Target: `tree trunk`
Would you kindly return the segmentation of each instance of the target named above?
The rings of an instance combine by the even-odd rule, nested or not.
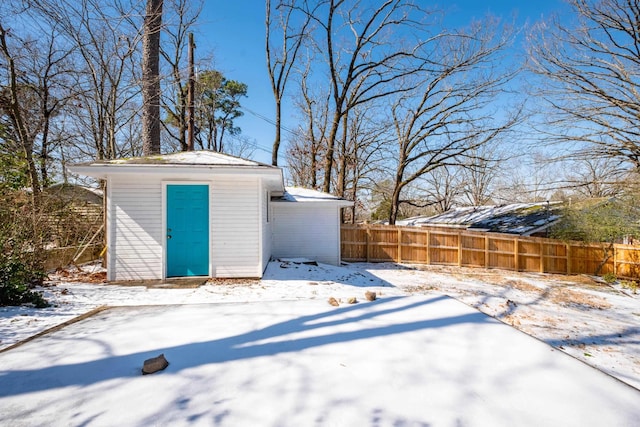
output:
[[[142,121],[142,139],[144,155],[160,154],[160,91],[159,68],[160,33],[161,29],[163,0],[147,0],[146,9],[146,15],[144,21],[142,70],[142,92],[143,98]]]
[[[195,83],[194,60],[194,52],[195,46],[193,33],[189,33],[188,64],[189,71],[188,88],[188,128],[187,151],[194,151],[195,120],[195,105],[194,101],[195,97]]]
[[[404,172],[405,170],[404,168],[405,156],[401,153],[397,169],[391,201],[390,207],[389,218],[389,224],[394,225],[397,219],[399,211],[400,198],[400,194],[405,184],[403,181]]]
[[[48,176],[47,163],[49,148],[49,137],[48,139],[50,124],[50,118],[45,109],[44,122],[42,136],[41,147],[39,159],[40,163],[40,169],[41,183],[43,188],[48,187],[49,178]]]
[[[310,151],[310,185],[313,190],[317,189],[317,147],[314,141],[312,141]]]
[[[348,123],[348,112],[343,115],[342,120],[343,133],[341,138],[340,145],[340,155],[338,169],[338,181],[337,196],[341,197],[345,197],[346,187],[348,158],[347,147]]]
[[[392,196],[390,207],[389,221],[389,225],[395,225],[398,216],[399,208],[400,188],[396,186],[394,189]]]
[[[281,99],[276,97],[276,106],[275,129],[275,137],[272,150],[272,165],[277,167],[278,163],[278,155],[281,139]]]
[[[218,145],[218,128],[214,121],[213,125],[209,125],[212,126],[209,128],[213,130],[212,137],[213,135],[213,150],[217,152],[219,152],[220,151]]]
[[[224,149],[223,144],[223,139],[225,131],[225,128],[224,123],[223,121],[223,126],[221,126],[220,135],[218,143],[218,152],[222,153]]]
[[[613,255],[614,251],[614,243],[610,242],[606,248],[604,250],[604,255],[602,260],[597,267],[594,273],[594,275],[598,276],[600,275],[602,270],[608,261]]]
[[[333,120],[328,140],[327,141],[327,150],[325,158],[323,191],[330,194],[331,186],[331,179],[333,168],[334,159],[335,143],[336,136],[340,118],[341,114],[336,109]]]

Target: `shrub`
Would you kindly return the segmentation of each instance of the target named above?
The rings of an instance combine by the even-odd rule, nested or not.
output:
[[[49,306],[41,293],[33,291],[34,287],[42,282],[45,277],[43,266],[42,251],[42,228],[36,220],[37,216],[28,200],[22,194],[15,192],[3,191],[0,198],[0,305],[12,305],[31,304],[39,308]]]
[[[620,283],[623,288],[631,290],[633,294],[636,294],[638,290],[638,282],[631,280],[625,280]]]
[[[566,207],[562,219],[551,228],[551,236],[565,241],[574,240],[590,243],[599,243],[603,251],[603,258],[593,274],[599,275],[606,263],[613,255],[614,244],[620,242],[625,238],[640,238],[640,210],[637,209],[639,198],[636,194],[615,198],[597,202],[592,201],[581,206]]]
[[[36,270],[19,260],[15,260],[9,259],[0,264],[0,306],[5,305],[11,305],[32,304],[38,308],[49,307],[48,303],[41,293],[32,290],[32,287],[41,283],[45,276],[43,272]]]

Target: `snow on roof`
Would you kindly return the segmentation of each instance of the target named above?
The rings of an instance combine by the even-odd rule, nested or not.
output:
[[[154,155],[142,157],[137,157],[93,162],[90,164],[129,165],[204,165],[209,166],[213,165],[220,166],[248,166],[275,167],[269,165],[217,152],[203,150],[201,151],[195,151],[179,152],[161,155]]]
[[[434,216],[421,216],[410,218],[395,222],[399,225],[409,225],[411,226],[428,225],[468,226],[478,221],[489,218],[493,216],[508,212],[527,206],[527,204],[511,204],[513,205],[491,206],[482,206],[458,207]]]
[[[472,229],[522,235],[530,234],[553,223],[559,219],[560,215],[556,208],[551,209],[549,204],[545,203],[519,203],[506,205],[492,206],[464,207],[456,208],[439,215],[428,217],[416,217],[398,221],[396,225],[421,226],[442,226]]]
[[[199,151],[180,152],[139,157],[95,161],[73,165],[69,165],[69,170],[74,173],[104,179],[110,176],[132,174],[152,174],[168,177],[181,177],[185,174],[206,176],[210,177],[216,174],[221,175],[248,175],[259,176],[265,179],[265,183],[270,190],[282,192],[284,187],[282,168],[217,152],[203,150]]]
[[[329,202],[341,204],[345,206],[350,206],[354,203],[347,200],[330,194],[310,189],[298,187],[285,187],[285,193],[281,196],[272,198],[272,201],[279,202],[312,202],[316,203],[321,202]]]

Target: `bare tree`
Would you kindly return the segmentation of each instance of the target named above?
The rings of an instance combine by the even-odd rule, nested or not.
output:
[[[29,181],[32,191],[34,206],[38,205],[39,198],[41,189],[41,185],[33,155],[34,142],[37,130],[30,129],[29,124],[28,110],[25,106],[25,94],[22,88],[27,88],[19,83],[19,75],[20,72],[13,53],[9,47],[7,40],[8,34],[7,30],[0,21],[0,52],[2,55],[8,71],[7,76],[8,82],[7,89],[0,92],[0,101],[1,109],[7,113],[21,151],[27,163]]]
[[[439,167],[461,165],[480,147],[489,144],[516,124],[520,117],[520,109],[516,108],[497,121],[490,105],[505,90],[505,86],[515,74],[514,70],[497,68],[501,54],[510,41],[510,32],[502,28],[495,18],[488,17],[484,22],[475,22],[464,32],[442,33],[432,48],[429,68],[408,86],[418,86],[417,90],[399,95],[391,110],[398,145],[394,188],[388,222],[395,223],[400,205],[408,201],[402,197],[403,190],[417,179]]]
[[[573,26],[557,19],[538,25],[530,36],[530,55],[533,70],[545,79],[539,93],[548,106],[545,113],[546,119],[543,130],[553,142],[574,144],[575,148],[568,157],[591,158],[609,157],[622,159],[631,164],[636,170],[640,170],[640,67],[640,5],[637,1],[615,0],[568,0],[577,18],[577,25]]]
[[[500,168],[505,162],[506,158],[500,152],[497,144],[485,145],[469,151],[469,156],[465,162],[461,172],[461,182],[463,189],[462,195],[471,206],[480,206],[488,204],[492,201],[492,193],[493,185],[500,174]]]
[[[293,137],[286,151],[287,161],[287,172],[289,185],[312,188],[311,183],[315,176],[314,170],[309,163],[309,158],[316,158],[311,152],[312,148],[305,139],[306,135],[299,129],[293,132]]]
[[[293,184],[318,189],[321,177],[322,161],[329,124],[330,110],[329,112],[330,95],[317,90],[315,92],[309,83],[310,78],[311,62],[308,61],[304,69],[300,71],[300,93],[295,105],[300,113],[302,125],[296,130],[289,144],[287,155],[289,170]]]
[[[5,29],[0,22],[0,64],[5,65],[0,68],[0,79],[9,83],[0,87],[0,112],[2,116],[0,127],[4,126],[6,134],[0,137],[4,152],[22,153],[21,157],[26,160],[31,176],[31,185],[36,194],[50,183],[51,155],[53,150],[62,140],[56,132],[55,120],[62,115],[64,107],[70,102],[72,93],[68,75],[72,70],[69,58],[73,53],[73,47],[60,42],[60,36],[55,28],[43,28],[34,23],[37,36],[26,32],[22,36]],[[27,157],[27,150],[32,153]]]
[[[160,154],[160,79],[159,68],[160,46],[160,34],[162,27],[162,16],[163,0],[147,0],[146,7],[146,13],[144,21],[142,64],[142,95],[143,99],[142,118],[142,142],[144,155]]]
[[[188,77],[186,60],[188,43],[188,35],[195,25],[202,9],[202,1],[196,2],[188,0],[165,0],[164,8],[165,14],[168,18],[163,27],[163,33],[166,39],[160,46],[160,54],[169,67],[168,78],[169,84],[163,90],[164,95],[162,104],[167,115],[167,120],[163,122],[164,128],[172,139],[178,142],[181,151],[187,150],[187,140],[186,136],[188,125],[187,115],[188,105]]]
[[[424,195],[421,199],[431,201],[427,204],[423,203],[425,205],[432,205],[436,213],[443,213],[452,209],[457,203],[460,197],[464,192],[461,175],[464,170],[462,167],[454,166],[443,166],[432,170],[421,179],[425,184],[421,191],[427,194],[425,198]],[[408,201],[409,204],[415,204],[414,202]]]
[[[422,20],[428,13],[411,3],[401,0],[387,0],[374,7],[361,1],[349,2],[342,0],[326,0],[319,2],[306,2],[299,7],[318,27],[317,48],[323,55],[328,71],[332,101],[332,115],[327,137],[322,190],[330,192],[336,148],[341,126],[345,131],[349,111],[358,106],[399,92],[412,90],[412,86],[401,86],[392,84],[421,70],[425,63],[419,56],[420,49],[427,42],[417,36],[410,40],[408,36],[420,31],[422,23],[412,18],[419,15]],[[348,136],[342,135],[344,141]]]
[[[43,28],[38,43],[30,44],[32,69],[31,74],[36,82],[31,88],[37,88],[40,109],[39,107],[38,121],[33,116],[30,122],[38,124],[41,132],[37,141],[37,155],[43,188],[49,186],[52,179],[49,172],[52,168],[52,154],[57,147],[65,144],[65,134],[59,131],[56,122],[64,119],[64,115],[73,100],[73,93],[70,76],[73,72],[73,65],[71,59],[75,52],[75,47],[60,42],[61,37],[56,29],[52,28],[47,35]]]
[[[565,176],[564,189],[569,190],[580,197],[593,198],[613,197],[622,194],[625,188],[630,188],[627,184],[630,180],[628,167],[626,168],[624,162],[616,158],[595,158],[589,159],[579,160],[568,165],[567,172]]]
[[[521,203],[540,202],[551,200],[551,195],[560,188],[558,179],[561,175],[561,163],[550,162],[547,154],[537,152],[530,154],[527,158],[521,157],[514,157],[501,162],[501,174],[497,176],[492,193],[492,198],[499,203]]]
[[[139,54],[140,26],[136,18],[142,13],[126,2],[108,3],[91,0],[25,0],[34,20],[38,20],[59,31],[66,41],[74,46],[73,71],[69,73],[74,91],[74,105],[69,105],[64,117],[68,128],[73,127],[76,138],[70,142],[80,158],[110,159],[123,155],[139,154],[139,145],[120,137],[121,132],[139,119],[139,78],[137,74]]]
[[[282,102],[288,80],[297,59],[298,53],[303,43],[304,38],[310,23],[310,18],[306,14],[301,17],[302,22],[295,22],[295,0],[279,0],[275,8],[278,13],[276,22],[272,19],[272,8],[273,0],[265,0],[266,10],[265,19],[266,37],[265,42],[267,66],[275,103],[276,114],[275,119],[275,137],[272,150],[272,165],[277,166],[278,162],[278,156],[281,140],[282,118]],[[279,36],[280,40],[277,47],[273,39],[274,36]]]
[[[343,135],[348,135],[348,139],[342,141],[337,161],[338,165],[337,188],[339,193],[345,198],[354,202],[349,215],[343,210],[343,222],[349,221],[354,222],[364,206],[361,202],[361,192],[368,193],[374,186],[375,177],[382,171],[386,159],[385,148],[389,143],[386,124],[378,119],[381,115],[375,112],[375,105],[367,104],[354,109],[350,112]]]
[[[237,157],[248,158],[252,157],[258,147],[256,140],[240,134],[230,136],[227,143],[225,143],[225,153],[232,155]]]

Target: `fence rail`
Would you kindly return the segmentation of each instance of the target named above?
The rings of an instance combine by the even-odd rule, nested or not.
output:
[[[341,242],[342,260],[358,262],[389,262],[452,265],[468,267],[494,268],[519,271],[567,274],[595,274],[601,264],[600,275],[611,273],[621,278],[636,279],[640,278],[640,247],[628,245],[615,245],[611,248],[601,244],[586,244],[579,242],[567,242],[551,239],[459,230],[392,226],[343,224],[341,228]]]

